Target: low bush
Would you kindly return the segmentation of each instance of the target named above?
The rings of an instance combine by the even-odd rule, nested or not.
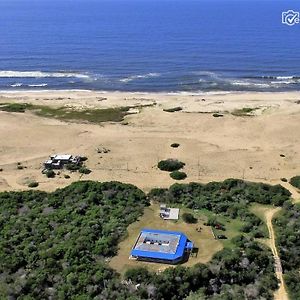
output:
[[[47,178],[54,178],[56,174],[55,173],[52,169],[48,170],[47,170],[45,174],[46,174]]]
[[[78,171],[81,167],[81,165],[73,163],[69,163],[65,165],[65,167],[67,170],[74,171]]]
[[[183,110],[182,109],[182,107],[173,107],[175,108],[163,109],[164,112],[175,112]]]
[[[172,143],[171,146],[173,148],[177,148],[181,145],[178,143]]]
[[[28,185],[28,187],[33,188],[38,187],[39,183],[34,181],[35,182],[30,182]]]
[[[160,170],[165,171],[171,172],[176,171],[184,167],[185,163],[182,162],[178,160],[174,159],[166,159],[168,160],[163,160],[158,163],[158,167]]]
[[[184,222],[191,224],[197,223],[197,218],[196,218],[190,213],[183,213],[182,216],[182,220],[183,218]]]
[[[219,118],[217,117],[223,117],[223,114],[215,113],[214,112],[213,117]]]
[[[65,179],[69,179],[71,177],[69,175],[65,174],[64,177]]]
[[[187,176],[185,172],[178,171],[174,171],[170,173],[170,177],[175,180],[184,180]]]
[[[84,166],[79,169],[79,173],[86,174],[90,174],[91,172],[91,170],[87,168]]]

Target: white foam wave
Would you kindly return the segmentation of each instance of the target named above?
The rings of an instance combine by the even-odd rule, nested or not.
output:
[[[27,86],[32,87],[44,87],[48,85],[49,84],[43,83],[41,84],[30,84]]]
[[[121,79],[120,78],[120,82],[124,82],[125,83],[138,79],[142,79],[155,77],[159,77],[161,75],[158,73],[149,73],[147,74],[139,75],[135,75],[131,76]]]
[[[235,86],[242,86],[251,87],[266,88],[270,87],[270,84],[264,83],[247,82],[245,81],[232,81],[231,84]]]
[[[10,85],[12,87],[19,87],[23,85],[22,83],[15,83]]]
[[[280,80],[284,80],[295,79],[295,77],[293,76],[277,76],[276,79]]]
[[[32,71],[0,71],[0,78],[45,78],[49,77],[58,78],[68,77],[77,78],[90,78],[90,76],[89,75],[71,72],[52,72]]]

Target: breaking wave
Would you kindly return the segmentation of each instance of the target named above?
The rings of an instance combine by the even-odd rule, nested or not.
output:
[[[90,76],[86,74],[83,74],[71,72],[52,72],[32,71],[0,71],[0,78],[50,78],[48,77],[57,78],[62,78],[66,77],[73,78],[90,78]]]
[[[44,87],[48,85],[49,84],[43,83],[41,84],[30,84],[27,86],[32,87]]]
[[[15,83],[10,85],[12,87],[19,87],[23,85],[22,83]]]
[[[124,78],[120,79],[120,82],[126,83],[137,79],[141,79],[150,78],[158,77],[161,75],[158,73],[147,73],[149,74],[139,75],[134,75]]]

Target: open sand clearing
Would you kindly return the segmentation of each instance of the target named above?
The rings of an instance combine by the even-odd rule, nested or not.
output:
[[[300,122],[300,93],[248,93],[197,95],[144,94],[132,93],[106,93],[82,91],[38,92],[0,93],[0,103],[21,102],[81,108],[151,105],[138,110],[137,114],[125,116],[126,123],[104,123],[100,125],[67,122],[35,116],[32,112],[16,113],[0,112],[0,166],[3,170],[0,174],[0,190],[27,189],[28,182],[35,180],[40,183],[39,189],[51,191],[80,179],[89,179],[103,181],[117,180],[134,184],[147,191],[153,187],[165,187],[174,183],[168,173],[158,170],[156,166],[159,159],[176,158],[186,163],[184,170],[188,176],[184,182],[222,180],[230,177],[243,178],[249,180],[276,183],[283,177],[289,178],[300,173]],[[87,166],[92,170],[91,174],[81,176],[77,173],[72,173],[70,179],[65,179],[62,174],[53,179],[49,179],[41,173],[43,161],[52,153],[63,153],[80,154],[88,157]],[[252,117],[234,116],[229,112],[246,107],[256,108]],[[172,113],[164,112],[163,108],[172,108],[180,105],[184,110]],[[110,149],[109,153],[97,153],[97,147]],[[212,112],[225,112],[223,117],[213,117]],[[170,143],[179,142],[180,148],[171,148]],[[26,168],[20,170],[16,167],[18,162]]]

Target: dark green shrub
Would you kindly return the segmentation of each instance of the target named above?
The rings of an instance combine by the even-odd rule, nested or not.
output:
[[[283,182],[287,182],[288,180],[285,178],[281,178],[282,183]]]
[[[197,223],[197,218],[196,218],[190,213],[183,213],[182,216],[182,220],[183,218],[184,222],[191,224]]]
[[[295,176],[291,178],[289,182],[290,182],[290,184],[297,188],[300,188],[300,176]]]
[[[81,156],[83,157],[80,157],[80,161],[82,161],[83,162],[88,160],[89,159],[85,156]]]
[[[4,171],[3,170],[3,168],[0,168],[0,172]]]
[[[69,175],[65,174],[64,177],[65,179],[69,179],[71,177]]]
[[[168,160],[163,160],[158,163],[158,168],[163,171],[166,171],[171,172],[176,171],[184,167],[185,163],[182,162],[178,160],[172,159],[166,159]]]
[[[177,148],[181,145],[178,143],[172,143],[171,146],[173,148]]]
[[[186,178],[187,176],[185,172],[178,171],[174,171],[170,173],[170,177],[175,180],[182,180]]]
[[[28,185],[28,187],[33,188],[38,187],[39,183],[34,181],[35,182],[30,182]]]
[[[163,109],[163,111],[168,112],[175,112],[183,110],[182,109],[182,107],[173,107],[175,108]]]
[[[129,269],[125,272],[124,277],[126,280],[130,280],[135,283],[148,282],[150,282],[153,276],[153,275],[147,268],[143,267],[139,267],[135,268]]]
[[[25,168],[21,165],[18,165],[17,168],[19,170],[21,170]]]
[[[66,169],[72,171],[76,171],[80,169],[81,167],[81,165],[73,163],[68,163],[70,164],[66,164],[65,167]]]
[[[91,170],[87,168],[84,166],[79,169],[79,173],[86,174],[90,174],[91,172]]]
[[[263,231],[258,229],[257,229],[253,231],[253,236],[256,238],[266,238],[266,237]]]
[[[214,112],[213,117],[223,117],[223,114],[215,113]]]
[[[54,178],[56,174],[55,173],[52,169],[48,170],[47,170],[45,174],[46,174],[47,178]]]

